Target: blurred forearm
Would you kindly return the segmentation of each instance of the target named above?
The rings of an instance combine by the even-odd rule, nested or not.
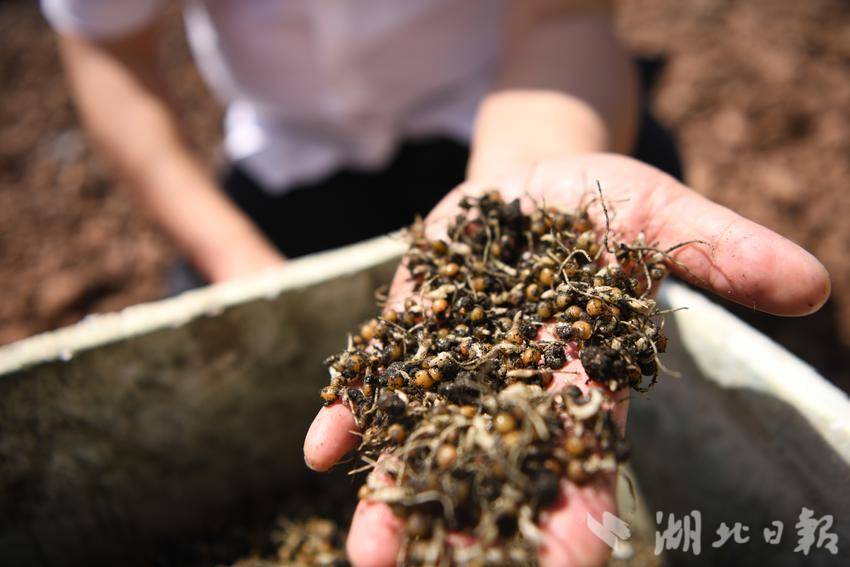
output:
[[[470,178],[495,178],[545,159],[579,152],[602,151],[630,152],[636,134],[638,99],[637,77],[631,59],[615,37],[610,21],[610,8],[603,2],[573,2],[558,0],[514,0],[509,7],[506,26],[506,44],[501,75],[496,88],[482,101],[477,118],[468,173]],[[576,4],[591,4],[590,9]]]
[[[281,262],[281,257],[244,215],[223,196],[182,139],[164,95],[164,89],[156,68],[154,29],[148,29],[130,38],[104,44],[73,37],[60,36],[60,48],[78,108],[91,135],[130,187],[136,199],[147,209],[174,240],[185,256],[211,281],[219,281],[250,274]]]

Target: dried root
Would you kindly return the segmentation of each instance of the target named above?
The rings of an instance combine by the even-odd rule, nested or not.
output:
[[[417,285],[401,311],[388,310],[362,326],[345,351],[327,360],[332,381],[321,393],[326,405],[340,401],[352,409],[363,437],[359,452],[368,469],[380,469],[360,491],[360,497],[388,503],[406,522],[406,539],[400,559],[406,564],[527,564],[534,561],[540,534],[535,524],[541,510],[555,502],[562,477],[580,485],[614,470],[630,453],[613,422],[611,393],[631,388],[644,391],[656,382],[666,341],[657,317],[660,312],[648,293],[652,283],[665,275],[670,252],[655,249],[639,239],[629,245],[615,241],[608,227],[608,211],[603,202],[607,226],[602,236],[594,228],[585,208],[569,213],[543,207],[524,215],[517,200],[506,204],[496,192],[461,202],[462,211],[448,229],[450,241],[426,239],[421,225],[412,227],[406,263]],[[589,377],[584,391],[575,386],[552,391],[553,373],[561,372],[576,353]],[[452,532],[471,536],[467,545],[450,545]],[[614,256],[611,264],[599,265],[606,249]]]

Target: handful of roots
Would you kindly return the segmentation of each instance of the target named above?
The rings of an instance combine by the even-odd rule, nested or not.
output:
[[[387,309],[349,338],[348,349],[327,359],[331,380],[321,394],[325,404],[342,403],[351,408],[363,438],[358,453],[372,472],[359,497],[385,502],[407,523],[400,560],[410,564],[497,564],[533,562],[541,534],[535,524],[541,511],[556,502],[562,477],[578,485],[614,471],[630,452],[613,419],[615,393],[630,388],[645,391],[656,382],[666,342],[650,290],[666,273],[667,254],[638,239],[628,244],[615,242],[606,224],[604,232],[595,229],[585,208],[570,212],[540,207],[525,215],[519,201],[505,202],[496,192],[461,201],[462,212],[450,223],[447,239],[428,240],[420,223],[409,231],[411,245],[405,261],[416,288],[401,310]],[[466,545],[450,545],[451,532],[470,536]],[[576,381],[579,360],[588,377]]]

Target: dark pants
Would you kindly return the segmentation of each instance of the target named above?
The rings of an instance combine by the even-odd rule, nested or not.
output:
[[[388,167],[376,172],[342,170],[319,182],[296,187],[280,196],[270,196],[247,174],[239,168],[232,168],[225,177],[224,188],[231,199],[256,222],[262,231],[285,256],[292,258],[368,239],[412,223],[416,215],[426,215],[449,190],[463,181],[468,154],[466,147],[448,139],[432,139],[403,144]]]
[[[223,189],[233,202],[252,219],[271,242],[287,257],[292,258],[364,240],[409,225],[417,215],[425,216],[445,194],[464,180],[468,151],[465,146],[445,138],[406,142],[402,145],[388,167],[380,171],[341,170],[320,181],[295,187],[283,194],[276,196],[268,193],[248,174],[237,166],[231,168],[224,176]],[[649,113],[645,111],[634,156],[681,179],[680,163],[674,142]],[[205,284],[203,280],[184,260],[169,275],[169,292],[174,294]]]

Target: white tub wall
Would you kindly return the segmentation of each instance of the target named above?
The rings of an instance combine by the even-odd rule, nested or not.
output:
[[[821,376],[816,370],[764,335],[756,331],[704,296],[681,285],[666,285],[662,292],[661,301],[674,308],[687,308],[672,314],[680,329],[683,343],[704,375],[726,388],[747,388],[762,392],[795,406],[821,435],[850,464],[850,403],[846,394]]]
[[[28,339],[0,349],[0,565],[153,564],[156,538],[169,539],[231,519],[232,506],[251,502],[275,507],[270,497],[289,485],[297,487],[306,473],[301,452],[303,436],[320,403],[318,392],[328,379],[321,360],[345,346],[345,333],[376,312],[373,291],[390,279],[403,247],[398,240],[384,239],[291,262],[287,269],[254,279],[190,292],[173,299],[128,308],[120,313],[93,317],[78,325]]]

